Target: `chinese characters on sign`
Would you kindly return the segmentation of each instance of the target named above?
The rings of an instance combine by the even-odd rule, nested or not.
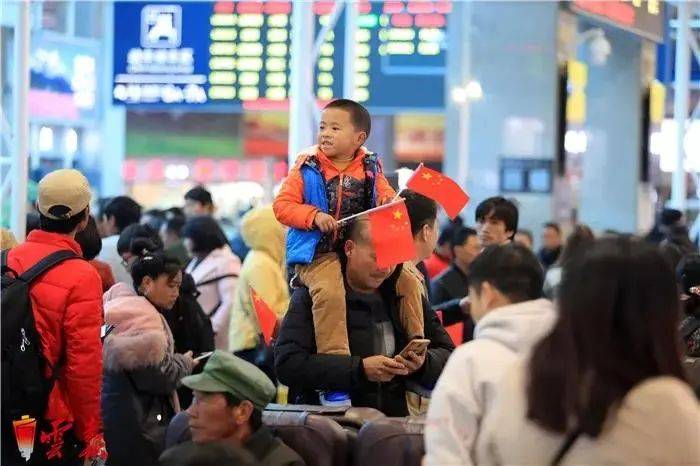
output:
[[[291,21],[292,1],[238,1],[222,0],[214,2],[175,2],[171,3],[115,2],[114,102],[124,104],[202,104],[260,102],[286,102],[289,96]],[[443,0],[371,2],[365,0],[349,4],[358,9],[357,52],[354,98],[370,106],[388,107],[406,105],[403,98],[410,89],[425,89],[411,106],[419,108],[441,107],[444,102],[444,84],[446,16],[451,9],[451,2]],[[330,100],[342,95],[343,68],[345,31],[345,16],[344,12],[322,42],[315,70],[315,93],[320,101]],[[313,4],[316,33],[331,20],[336,4],[332,1],[318,1]]]

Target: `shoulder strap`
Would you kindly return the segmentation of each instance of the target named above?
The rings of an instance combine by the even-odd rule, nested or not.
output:
[[[219,281],[226,278],[237,278],[240,276],[236,273],[229,273],[231,274],[226,274],[215,277],[196,284],[196,288],[197,287],[208,285]]]
[[[5,275],[3,274],[11,272],[16,278],[18,276],[17,275],[13,270],[9,268],[8,263],[9,249],[4,249],[6,250],[2,250],[1,255],[0,274]]]
[[[8,258],[10,249],[5,249],[7,250],[2,250],[1,255],[1,260],[0,275],[4,276],[7,275],[12,275],[15,279],[19,276],[14,270],[9,267],[8,262]]]
[[[80,258],[80,257],[72,251],[66,250],[61,250],[51,254],[43,259],[20,275],[19,279],[27,283],[30,283],[47,271],[53,267],[69,259]]]
[[[569,433],[560,447],[555,456],[551,461],[550,466],[558,466],[573,446],[581,434],[581,429],[577,429]]]

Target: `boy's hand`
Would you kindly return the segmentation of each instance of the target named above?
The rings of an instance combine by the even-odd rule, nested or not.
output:
[[[383,199],[382,198],[379,202],[379,205],[384,205],[389,204],[397,200],[401,199],[401,197],[388,197]]]
[[[337,228],[337,222],[334,217],[328,214],[321,212],[317,212],[314,219],[314,224],[321,232],[325,233],[334,232]]]

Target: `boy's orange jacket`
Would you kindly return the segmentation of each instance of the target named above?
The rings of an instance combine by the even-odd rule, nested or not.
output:
[[[290,227],[309,230],[313,228],[313,220],[319,209],[315,206],[304,204],[304,183],[300,169],[303,164],[313,157],[318,163],[318,167],[323,174],[328,192],[330,214],[339,219],[353,213],[358,213],[364,209],[357,210],[358,189],[362,189],[365,179],[364,159],[371,153],[363,147],[359,149],[355,158],[345,169],[341,170],[334,165],[330,159],[316,146],[312,146],[298,155],[294,166],[285,180],[273,204],[274,213],[279,222]],[[375,186],[378,206],[390,200],[395,196],[395,192],[381,171],[377,171]]]

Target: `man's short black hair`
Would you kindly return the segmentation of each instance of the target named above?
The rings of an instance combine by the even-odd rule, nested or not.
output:
[[[341,109],[350,113],[352,123],[356,130],[365,132],[368,138],[371,128],[371,118],[367,109],[359,103],[349,99],[338,99],[331,102],[324,107],[324,110],[334,108]]]
[[[191,200],[199,203],[203,205],[213,205],[213,199],[211,193],[206,189],[202,186],[196,186],[187,192],[184,197],[187,200]]]
[[[403,190],[401,197],[405,198],[405,203],[411,223],[411,231],[414,236],[426,225],[433,226],[437,218],[437,205],[435,201],[412,190]]]
[[[40,213],[39,214],[39,229],[48,232],[63,234],[71,234],[85,218],[88,212],[87,208],[70,218],[58,220],[47,217]]]
[[[552,222],[548,222],[544,224],[544,228],[550,228],[554,230],[559,234],[561,234],[561,229],[558,223]]]
[[[679,210],[670,208],[664,208],[659,215],[659,221],[661,225],[667,226],[671,226],[681,221],[684,214]]]
[[[519,215],[517,206],[511,201],[501,196],[497,196],[486,199],[477,206],[475,217],[476,222],[481,223],[488,218],[499,220],[504,222],[506,227],[506,231],[512,231],[511,240],[517,231],[518,227],[518,221]]]
[[[142,214],[142,208],[133,198],[126,196],[117,196],[110,200],[105,206],[102,212],[103,219],[108,219],[114,217],[117,230],[119,234],[128,226],[139,222]]]
[[[451,248],[453,249],[458,246],[463,246],[471,236],[477,236],[477,231],[469,227],[458,227],[454,232],[453,236],[451,240]]]
[[[544,280],[544,272],[537,258],[530,249],[520,244],[496,245],[485,248],[481,253],[471,264],[469,268],[469,285],[479,291],[482,283],[487,282],[507,297],[511,302],[516,303],[541,298]]]

